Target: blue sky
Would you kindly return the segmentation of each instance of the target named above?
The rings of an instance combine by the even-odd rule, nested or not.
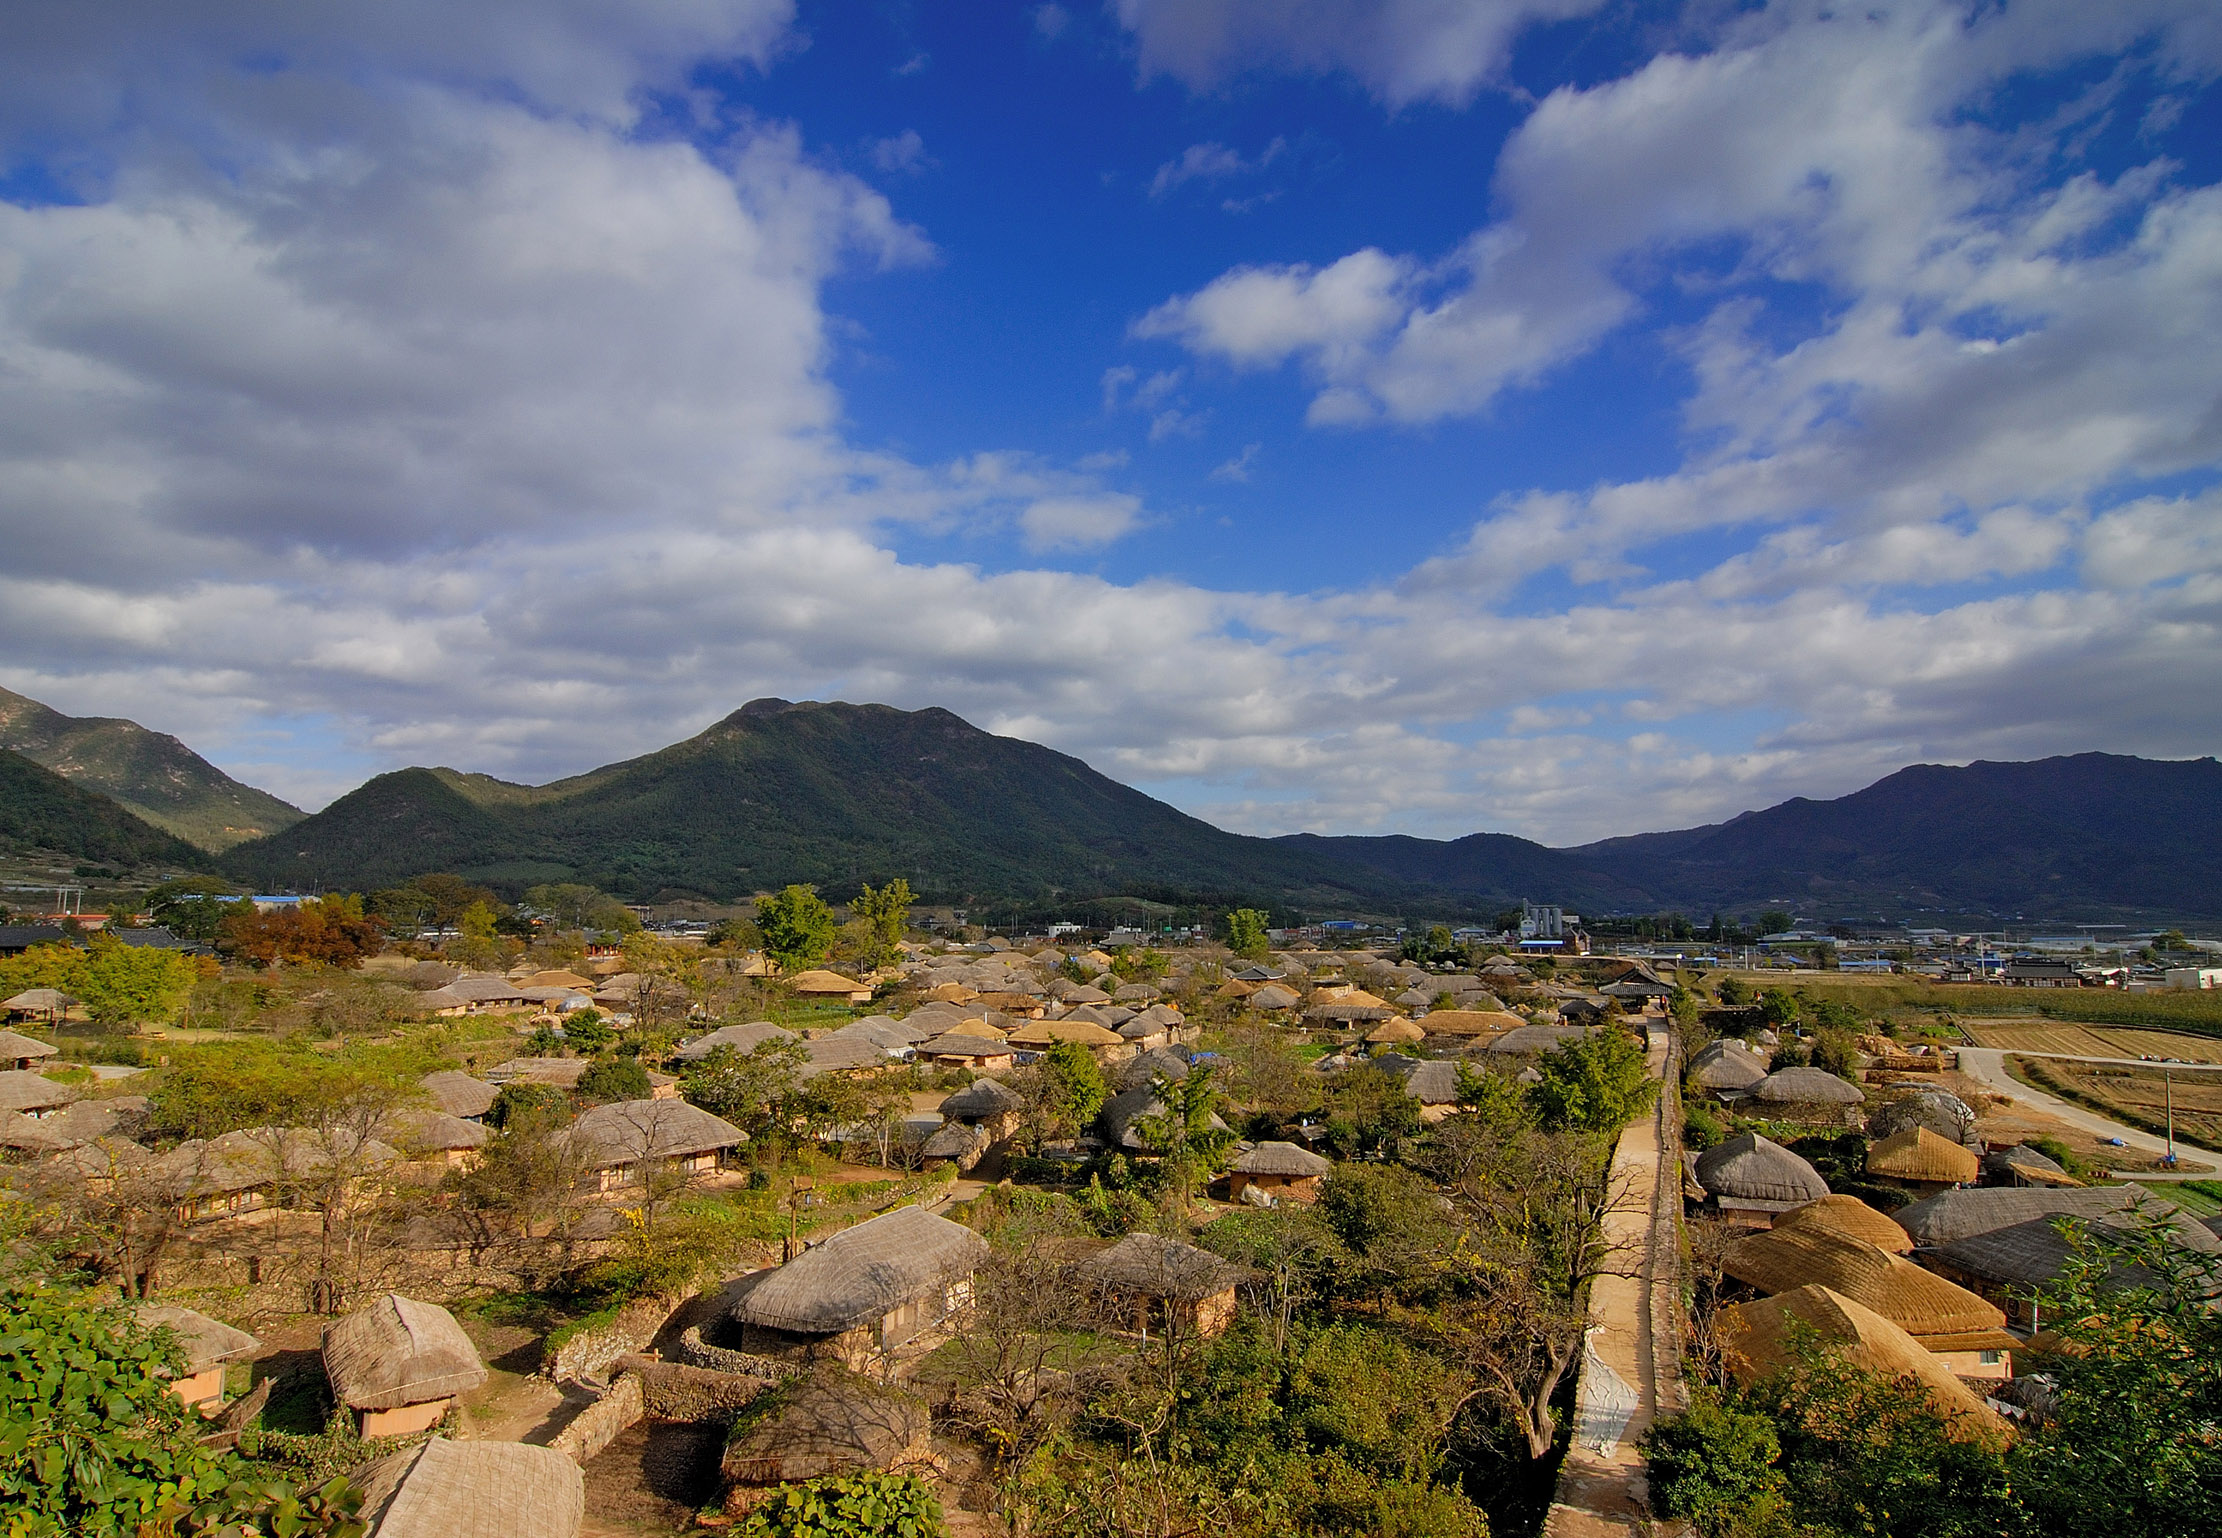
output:
[[[537,781],[655,748],[762,694],[939,706],[1046,743],[1244,831],[1514,831],[1560,843],[1719,818],[1793,794],[1840,795],[1906,763],[2105,750],[2188,757],[2222,746],[2222,369],[2222,13],[2202,2],[1627,5],[1595,0],[1122,0],[1069,6],[493,0],[465,11],[415,0],[345,14],[239,0],[181,10],[148,1],[97,17],[61,4],[11,7],[0,50],[0,682],[74,712],[128,715],[181,736],[243,777],[315,806],[378,770],[429,761]]]

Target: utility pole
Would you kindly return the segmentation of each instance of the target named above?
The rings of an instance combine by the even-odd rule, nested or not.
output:
[[[2173,1137],[2172,1072],[2164,1066],[2164,1081],[2167,1111],[2167,1148],[2166,1163],[2172,1167],[2178,1162]]]

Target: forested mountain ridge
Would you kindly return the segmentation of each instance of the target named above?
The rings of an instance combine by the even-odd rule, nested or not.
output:
[[[305,813],[274,796],[233,779],[174,738],[123,718],[73,718],[27,697],[0,688],[0,748],[16,751],[76,784],[110,798],[140,818],[208,851],[218,851],[300,822]]]
[[[213,863],[210,855],[143,819],[110,798],[77,785],[21,754],[0,748],[0,852],[52,851],[126,871],[155,867],[205,870]]]

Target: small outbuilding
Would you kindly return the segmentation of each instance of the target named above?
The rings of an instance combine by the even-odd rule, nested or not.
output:
[[[325,1328],[322,1351],[326,1374],[336,1399],[356,1414],[358,1435],[365,1437],[414,1434],[440,1423],[458,1395],[483,1385],[488,1374],[473,1345],[452,1315],[442,1307],[390,1293]]]
[[[1865,1168],[1870,1175],[1924,1195],[1974,1182],[1981,1173],[1981,1162],[1977,1155],[1956,1142],[1946,1140],[1926,1125],[1916,1124],[1869,1146]]]
[[[2072,1187],[2081,1186],[2082,1182],[2069,1174],[2058,1162],[2028,1144],[2019,1144],[2011,1148],[1991,1151],[1981,1160],[1984,1183],[1997,1186],[2031,1186]]]
[[[939,1106],[940,1114],[948,1121],[979,1128],[987,1132],[991,1139],[1006,1136],[1016,1128],[1025,1108],[1025,1100],[1018,1092],[994,1079],[984,1077],[945,1098]]]
[[[583,1113],[565,1134],[602,1191],[641,1184],[659,1167],[670,1166],[690,1177],[715,1171],[748,1137],[734,1125],[682,1099],[651,1098],[598,1105]]]
[[[989,1252],[986,1242],[971,1229],[908,1205],[834,1235],[752,1283],[733,1306],[731,1315],[742,1331],[741,1349],[863,1364],[879,1351],[897,1347],[970,1304],[973,1274]]]
[[[1080,1263],[1076,1272],[1104,1307],[1114,1327],[1145,1337],[1174,1328],[1210,1338],[1224,1331],[1235,1316],[1235,1293],[1241,1270],[1219,1256],[1181,1241],[1149,1233],[1134,1233]]]
[[[21,1071],[33,1069],[40,1060],[58,1055],[55,1046],[12,1030],[0,1029],[0,1070]],[[53,1006],[53,1013],[43,1018],[59,1018],[60,1011],[68,1002],[65,995],[50,989],[33,989],[16,995],[3,1006],[12,1014],[21,1016],[35,1013],[24,1002],[48,994],[59,1002]]]
[[[1309,1203],[1317,1200],[1322,1180],[1332,1172],[1333,1162],[1287,1141],[1265,1141],[1238,1155],[1231,1164],[1228,1179],[1229,1199],[1239,1201],[1253,1188],[1271,1199]]]
[[[1748,1131],[1700,1154],[1695,1163],[1695,1181],[1706,1192],[1706,1205],[1731,1222],[1765,1227],[1774,1215],[1830,1195],[1828,1185],[1812,1165],[1788,1149],[1756,1133]]]
[[[551,1448],[509,1441],[456,1441],[435,1437],[357,1468],[347,1478],[362,1495],[360,1514],[367,1525],[366,1538],[574,1538],[584,1524],[584,1471],[571,1458]]]
[[[225,1365],[260,1348],[258,1338],[195,1310],[168,1304],[139,1304],[134,1311],[137,1322],[150,1329],[168,1328],[177,1338],[184,1358],[184,1376],[172,1378],[171,1389],[187,1407],[211,1415],[223,1402]]]

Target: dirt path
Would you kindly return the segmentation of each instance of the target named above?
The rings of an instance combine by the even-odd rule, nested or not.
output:
[[[1680,1179],[1662,1177],[1663,1151],[1673,1146],[1675,1101],[1663,1094],[1657,1111],[1626,1128],[1614,1153],[1613,1178],[1624,1186],[1625,1198],[1604,1220],[1603,1230],[1633,1274],[1601,1277],[1591,1285],[1587,1346],[1578,1387],[1573,1443],[1561,1468],[1557,1495],[1544,1526],[1545,1538],[1579,1538],[1644,1531],[1651,1525],[1645,1465],[1634,1443],[1661,1413],[1671,1414],[1685,1404],[1680,1372],[1679,1274]],[[1661,1029],[1647,1057],[1650,1075],[1663,1081],[1668,1070],[1667,1034]]]
[[[1989,1090],[2035,1108],[2053,1118],[2103,1139],[2118,1137],[2128,1147],[2153,1155],[2165,1155],[2167,1146],[2164,1138],[2118,1122],[2012,1078],[2004,1066],[2005,1049],[1970,1047],[1958,1048],[1960,1071]],[[2214,1173],[2210,1165],[2173,1172],[2139,1173],[2136,1178],[2146,1180],[2196,1178]],[[2136,1060],[2070,1057],[2063,1054],[2015,1053],[2022,1056],[2057,1057],[2072,1061],[2108,1063],[2130,1068],[2150,1068],[2154,1066]],[[2198,1065],[2176,1065],[2174,1072],[2199,1072]],[[2186,1166],[2198,1157],[2195,1151],[2184,1152]]]

